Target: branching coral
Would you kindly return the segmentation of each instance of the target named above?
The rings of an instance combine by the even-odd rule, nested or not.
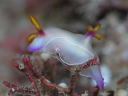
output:
[[[68,92],[68,89],[64,88],[61,87],[55,84],[50,83],[50,81],[45,78],[45,77],[40,74],[42,73],[37,72],[35,68],[33,66],[30,60],[30,57],[28,56],[24,56],[22,60],[22,61],[24,64],[24,68],[21,69],[19,66],[20,65],[15,62],[13,62],[12,66],[18,69],[18,70],[22,72],[28,77],[29,81],[33,84],[33,88],[25,88],[25,89],[20,87],[20,86],[15,85],[10,83],[6,81],[3,82],[3,83],[6,87],[11,88],[8,94],[9,96],[13,96],[14,94],[14,93],[31,94],[37,96],[41,96],[40,94],[40,90],[39,90],[37,82],[36,84],[36,79],[39,79],[41,83],[41,85],[42,87],[47,86],[51,88],[54,88],[59,90],[63,90],[64,92]]]

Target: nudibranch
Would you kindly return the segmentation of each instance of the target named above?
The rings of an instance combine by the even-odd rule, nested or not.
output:
[[[35,27],[37,29],[37,33],[29,34],[31,35],[27,38],[28,44],[29,42],[27,49],[32,52],[34,51],[38,51],[49,54],[52,56],[53,56],[62,62],[63,64],[71,66],[78,66],[84,64],[85,64],[89,61],[96,57],[98,57],[94,53],[90,45],[90,41],[92,37],[95,37],[97,39],[101,39],[105,37],[105,35],[96,33],[96,32],[100,27],[100,25],[97,25],[94,29],[92,26],[88,26],[88,30],[86,35],[76,34],[70,32],[57,28],[53,28],[53,27],[42,30],[40,25],[36,19],[35,17],[31,16],[30,15],[30,19],[32,23]],[[103,80],[99,67],[100,66],[95,64],[92,66],[90,66],[86,69],[80,72],[80,75],[89,77],[95,80],[100,88],[103,88],[104,85]],[[92,63],[94,63],[99,62],[97,58],[97,61]]]

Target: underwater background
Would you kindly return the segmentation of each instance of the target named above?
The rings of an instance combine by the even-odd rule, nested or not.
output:
[[[19,58],[28,53],[25,49],[27,45],[26,41],[25,41],[28,35],[36,31],[29,20],[27,15],[32,15],[36,17],[41,24],[42,28],[53,27],[61,28],[61,29],[69,31],[76,34],[85,34],[87,30],[88,25],[96,26],[96,24],[100,24],[101,28],[97,31],[100,33],[106,34],[107,37],[101,40],[94,39],[91,41],[93,49],[98,56],[101,63],[101,72],[104,78],[105,83],[105,87],[104,91],[100,91],[96,94],[92,93],[91,89],[96,86],[95,82],[87,78],[79,78],[79,82],[78,80],[76,90],[79,94],[80,93],[87,89],[88,93],[94,95],[90,95],[84,94],[80,96],[128,96],[128,0],[0,0],[0,96],[7,96],[9,89],[2,85],[2,82],[5,80],[20,86],[30,86],[26,77],[21,73],[10,66],[9,63],[13,60]],[[65,82],[68,86],[69,71],[65,69],[63,65],[57,60],[52,58],[46,54],[38,55],[37,56],[38,52],[34,54],[36,56],[37,62],[34,61],[34,65],[37,69],[39,71],[50,80],[55,83],[58,84]],[[54,90],[50,91],[45,96],[56,96]],[[18,96],[23,96],[21,95],[15,95]],[[16,61],[19,63],[21,61]],[[44,66],[46,67],[42,66],[42,62]],[[44,96],[43,93],[41,96]],[[27,95],[22,95],[25,96]]]

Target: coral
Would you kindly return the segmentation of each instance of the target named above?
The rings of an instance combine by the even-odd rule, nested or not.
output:
[[[41,85],[39,85],[43,87],[45,86],[49,86],[47,87],[54,88],[59,90],[63,90],[65,92],[69,91],[65,88],[63,88],[57,85],[50,83],[49,80],[47,80],[43,75],[42,77],[41,73],[37,72],[33,66],[30,60],[30,57],[28,56],[23,56],[22,61],[24,65],[24,68],[19,67],[19,66],[20,65],[15,62],[13,62],[12,66],[16,68],[20,71],[24,73],[27,77],[30,82],[32,83],[33,87],[31,88],[25,88],[25,89],[21,87],[10,83],[6,81],[3,82],[3,83],[6,87],[10,88],[10,90],[8,94],[8,96],[12,96],[16,93],[27,94],[31,94],[35,96],[41,96],[40,93],[40,89],[37,87],[39,87],[36,81],[36,79],[39,79]]]

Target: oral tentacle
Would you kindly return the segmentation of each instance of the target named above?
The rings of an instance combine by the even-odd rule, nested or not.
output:
[[[43,49],[43,41],[42,37],[37,37],[39,38],[35,38],[31,44],[29,45],[27,49],[30,51],[36,51],[41,49],[42,47]]]

